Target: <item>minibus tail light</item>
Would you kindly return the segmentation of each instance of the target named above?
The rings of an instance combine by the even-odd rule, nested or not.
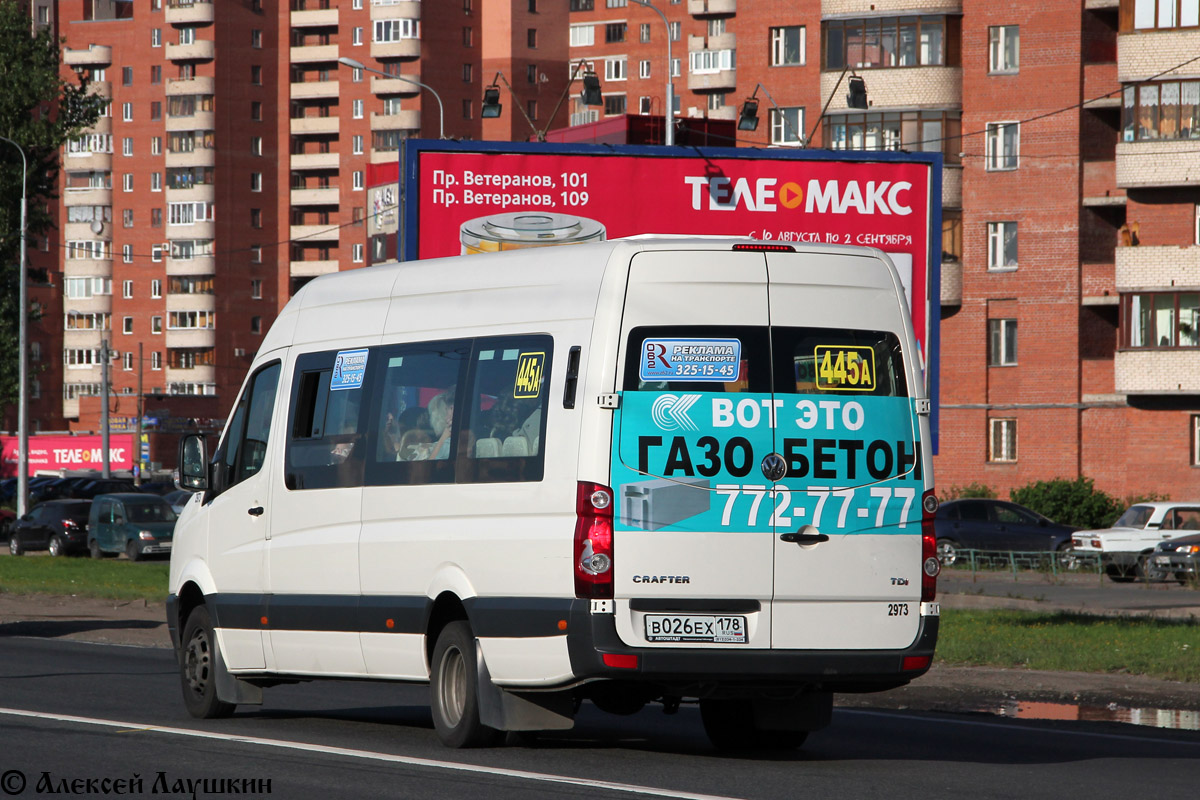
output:
[[[580,598],[609,599],[613,598],[613,491],[604,485],[579,481],[577,489],[577,514],[574,541],[574,558],[573,565],[576,596]]]
[[[935,493],[931,490],[924,493],[922,500],[922,585],[921,602],[933,602],[936,597],[937,577],[940,571],[940,563],[936,551],[935,514],[938,507],[938,502]]]
[[[738,252],[796,252],[794,246],[786,244],[741,243],[733,245],[733,251]]]

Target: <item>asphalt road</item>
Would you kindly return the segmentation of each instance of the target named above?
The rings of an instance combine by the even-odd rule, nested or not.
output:
[[[38,784],[60,795],[91,794],[214,797],[230,793],[232,779],[243,794],[284,798],[494,798],[627,797],[858,798],[1143,796],[1150,785],[1159,797],[1185,797],[1194,794],[1200,745],[1199,734],[1102,723],[1025,722],[980,715],[943,715],[839,708],[829,729],[813,735],[803,750],[781,758],[734,758],[718,755],[709,745],[694,707],[666,717],[657,707],[630,717],[612,717],[585,706],[574,731],[518,740],[493,750],[453,751],[440,746],[431,728],[425,687],[349,682],[312,683],[269,689],[262,708],[244,707],[230,720],[195,722],[183,711],[172,654],[164,650],[6,636],[0,653],[0,796],[38,797]]]

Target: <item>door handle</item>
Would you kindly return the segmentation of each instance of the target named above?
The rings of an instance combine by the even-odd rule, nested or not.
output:
[[[260,516],[264,513],[264,509],[261,505],[248,509],[248,513],[252,516],[256,517]]]
[[[828,541],[830,537],[822,533],[807,533],[799,532],[787,532],[780,534],[779,539],[784,542],[793,543],[800,545],[818,544]]]

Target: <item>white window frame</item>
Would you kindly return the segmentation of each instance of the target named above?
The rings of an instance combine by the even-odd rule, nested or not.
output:
[[[132,299],[133,295],[133,281],[128,279],[123,281],[122,290],[122,295],[123,299]]]
[[[262,156],[263,152],[263,138],[259,136],[251,137],[250,146],[251,154],[255,156]]]
[[[773,108],[769,109],[770,133],[769,145],[778,146],[800,146],[804,135],[805,125],[805,107],[783,107],[779,109]],[[796,112],[795,124],[790,126],[784,114],[792,111]]]
[[[651,76],[651,60],[639,60],[639,78],[644,79],[649,79]]]
[[[151,30],[151,46],[156,48],[162,46],[162,29],[156,28]]]
[[[1003,171],[1016,170],[1019,166],[1020,132],[1020,123],[1016,120],[999,122],[987,123],[986,128],[985,159],[985,167],[987,171]],[[1010,129],[1013,133],[1011,137],[1007,136]]]
[[[989,74],[1011,74],[1019,72],[1020,57],[1019,44],[1019,25],[1003,25],[989,26]],[[1013,63],[1007,61],[1009,39],[1013,39],[1014,48]]]
[[[133,104],[130,102],[126,102],[122,104],[122,121],[127,122],[131,122],[133,119]]]
[[[124,316],[122,320],[122,335],[133,335],[133,327],[134,321],[132,316]]]
[[[156,136],[151,137],[151,155],[162,155],[162,137]]]
[[[122,246],[122,256],[123,263],[130,264],[128,263],[133,263],[133,246],[130,244],[126,244]]]
[[[183,45],[191,45],[195,43],[195,38],[196,28],[193,26],[185,26],[178,29],[178,44]]]
[[[987,222],[987,271],[1008,271],[1017,270],[1019,263],[1019,232],[1018,223],[1014,221]],[[1013,244],[1016,251],[1016,257],[1011,264],[1007,263],[1004,256],[1006,242],[1010,241],[1010,230]]]
[[[162,173],[158,172],[153,172],[150,174],[151,180],[151,192],[162,192]]]
[[[774,67],[781,66],[806,66],[806,26],[802,25],[793,26],[777,26],[770,29],[771,39],[770,66]],[[795,62],[786,62],[786,32],[792,30],[797,31],[799,38],[799,60]]]
[[[363,155],[363,135],[354,135],[352,138],[352,155]]]
[[[163,331],[163,317],[160,315],[155,315],[151,317],[151,335],[162,335]]]
[[[354,190],[364,190],[365,186],[364,175],[363,171],[353,171],[352,175],[353,187]]]
[[[987,358],[989,367],[999,367],[1016,366],[1018,362],[1018,337],[1019,333],[1018,320],[1014,318],[988,318],[988,327]],[[1012,342],[1010,351],[1010,329]]]
[[[988,418],[988,462],[1011,463],[1018,461],[1018,435],[1017,420],[1013,418]]]
[[[162,284],[160,279],[152,279],[151,282],[150,297],[156,299],[161,299],[162,295]]]
[[[352,246],[352,263],[362,263],[364,259],[364,245],[361,243],[354,243]]]
[[[1191,462],[1192,466],[1196,467],[1200,466],[1200,414],[1193,414],[1190,418]]]
[[[364,39],[362,26],[357,26],[353,28],[352,35],[352,46],[359,46],[363,45]]]
[[[623,81],[627,80],[628,70],[628,56],[616,56],[605,59],[605,68],[604,79],[606,82],[613,81]]]
[[[133,371],[133,351],[126,351],[122,357],[123,364],[122,365],[124,371]]]
[[[161,356],[161,352],[156,350],[150,352],[151,370],[154,371],[159,371],[162,369]]]
[[[251,172],[251,192],[262,192],[262,172]]]
[[[417,19],[393,19],[375,20],[373,28],[373,42],[380,43],[395,43],[407,39],[420,39],[420,25]]]
[[[689,72],[696,75],[705,74],[714,74],[723,71],[731,70],[736,68],[736,51],[732,49],[725,49],[721,50],[702,50],[689,53]]]
[[[361,99],[352,99],[352,119],[362,119],[364,112],[364,101]]]
[[[590,24],[571,25],[569,28],[569,46],[574,47],[582,47],[593,46],[595,43],[595,25]]]

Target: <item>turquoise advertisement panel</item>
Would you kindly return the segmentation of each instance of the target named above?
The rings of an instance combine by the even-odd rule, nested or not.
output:
[[[615,453],[611,481],[617,500],[617,530],[728,531],[732,532],[794,530],[809,524],[828,534],[920,533],[922,480],[920,442],[913,401],[906,397],[699,392],[625,391],[614,419]],[[767,478],[763,461],[774,453],[782,457],[776,482]]]

